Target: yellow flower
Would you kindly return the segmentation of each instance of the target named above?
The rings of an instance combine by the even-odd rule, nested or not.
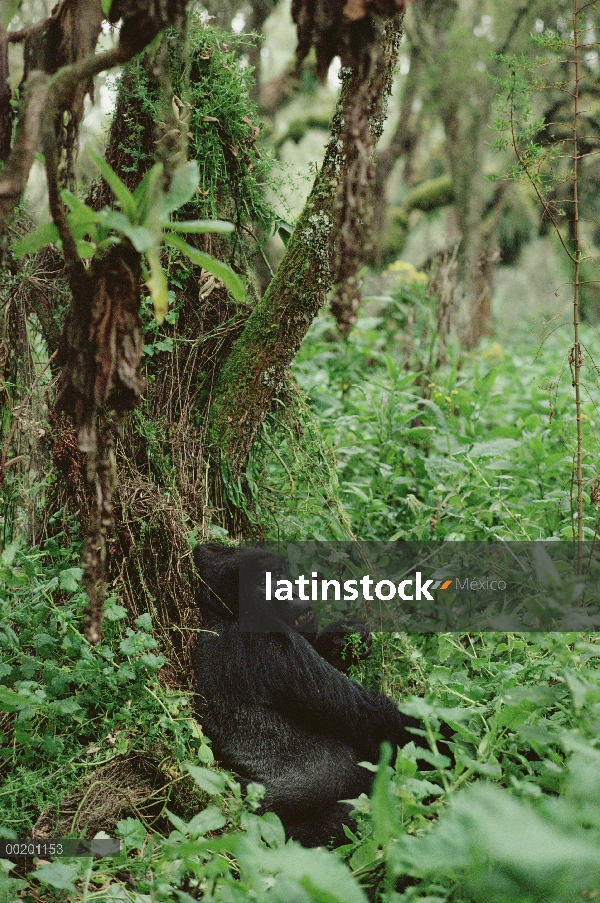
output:
[[[505,355],[499,343],[496,342],[492,344],[480,354],[480,358],[494,358],[500,361],[505,360]]]
[[[397,277],[399,281],[414,284],[425,284],[429,281],[427,274],[418,270],[410,263],[406,261],[398,260],[387,266],[386,272]]]

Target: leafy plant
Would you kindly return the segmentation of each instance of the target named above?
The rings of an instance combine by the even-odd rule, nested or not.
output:
[[[406,365],[406,357],[429,360],[429,313],[410,312],[415,349],[407,351],[402,345],[407,329],[407,302],[394,295],[377,300],[371,316],[362,315],[344,343],[329,340],[333,323],[326,315],[315,322],[295,362],[295,376],[308,397],[313,421],[304,416],[306,460],[297,458],[294,435],[283,430],[266,435],[264,472],[259,478],[262,506],[274,505],[274,523],[270,537],[341,539],[355,535],[364,540],[476,540],[499,538],[509,540],[572,539],[570,481],[576,443],[570,374],[560,333],[554,332],[540,345],[526,335],[514,337],[512,347],[492,340],[473,353],[464,355],[449,347],[446,364],[426,376]],[[595,450],[598,415],[592,394],[581,405],[584,483],[592,488],[596,479]],[[332,470],[348,521],[343,527],[333,503],[321,504]],[[580,338],[591,358],[600,353],[596,331],[583,324]],[[584,538],[591,541],[596,531],[596,511],[586,507],[583,524]],[[320,428],[321,446],[310,438]],[[310,458],[324,456],[317,467]],[[529,392],[515,391],[525,383]]]
[[[396,695],[418,680],[421,694],[400,705],[403,711],[421,717],[432,750],[429,755],[408,745],[397,760],[393,776],[381,762],[371,802],[358,805],[370,816],[346,851],[356,875],[380,876],[382,900],[481,903],[486,899],[508,903],[570,903],[575,892],[593,900],[600,886],[598,760],[596,721],[600,696],[597,644],[574,634],[489,634],[460,637],[448,634],[418,639],[413,660],[400,666],[401,637],[377,637],[375,661],[362,664],[362,680],[381,679],[380,667]],[[416,762],[422,757],[431,764],[431,771],[420,771]],[[443,725],[451,726],[454,736],[449,747]]]
[[[79,257],[86,258],[101,255],[110,245],[125,239],[130,241],[134,248],[146,258],[145,281],[153,303],[156,321],[161,324],[168,310],[168,281],[160,259],[161,244],[171,247],[222,281],[237,300],[242,300],[245,294],[243,285],[238,275],[226,264],[187,243],[179,234],[232,233],[235,227],[230,223],[218,220],[177,221],[170,218],[172,214],[189,203],[197,191],[199,180],[198,164],[192,160],[179,165],[172,174],[168,190],[162,191],[164,176],[162,163],[155,163],[132,194],[119,177],[104,159],[90,149],[89,154],[114,194],[119,209],[105,208],[95,211],[69,191],[62,191],[61,196],[68,209],[67,222],[75,240]],[[48,243],[62,246],[58,229],[54,223],[47,223],[14,244],[13,252],[18,256],[37,252]]]

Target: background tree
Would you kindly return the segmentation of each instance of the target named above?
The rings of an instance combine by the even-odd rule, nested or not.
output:
[[[549,28],[561,33],[569,23],[569,3],[550,6],[542,2],[436,4],[416,1],[408,10],[390,122],[378,152],[375,262],[391,262],[399,253],[425,267],[441,249],[449,253],[460,239],[457,274],[462,300],[453,314],[453,330],[468,347],[474,347],[482,334],[489,334],[492,327],[491,297],[496,287],[507,278],[499,267],[517,265],[519,252],[545,228],[530,196],[505,183],[487,181],[487,177],[502,171],[503,160],[492,148],[496,82],[503,69],[494,54],[511,51],[533,61],[538,51],[529,36]],[[281,101],[272,114],[279,155],[299,166],[299,149],[312,147],[323,98],[307,84],[301,89],[286,69],[270,81],[265,63],[265,90],[281,91]],[[557,96],[536,100],[536,113],[553,121]],[[590,85],[597,80],[597,68],[593,58],[586,62],[586,82]],[[590,29],[594,28],[596,11],[593,5],[588,11]],[[274,52],[267,25],[266,53]],[[590,205],[596,192],[584,189]],[[560,258],[550,251],[553,261]]]

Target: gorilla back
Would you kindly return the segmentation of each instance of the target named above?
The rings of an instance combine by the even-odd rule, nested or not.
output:
[[[287,835],[308,846],[345,842],[343,824],[351,825],[350,806],[339,801],[370,792],[373,774],[357,764],[362,761],[378,762],[381,742],[403,745],[412,738],[405,728],[415,723],[401,714],[390,699],[359,686],[325,659],[341,664],[340,649],[345,633],[361,625],[337,623],[319,634],[311,606],[297,597],[287,602],[265,601],[264,572],[270,570],[274,579],[289,578],[284,558],[259,550],[234,549],[208,543],[194,548],[194,559],[203,582],[197,596],[204,617],[193,657],[198,714],[218,760],[246,782],[255,781],[266,787],[262,810],[275,812],[281,819]],[[260,613],[260,623],[269,625],[268,632],[241,631],[239,624],[239,567],[243,561],[245,573],[252,572],[252,586],[244,586],[244,599]]]

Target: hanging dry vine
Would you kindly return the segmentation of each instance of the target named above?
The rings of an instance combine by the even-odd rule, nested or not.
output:
[[[292,17],[296,25],[298,38],[297,58],[300,63],[314,46],[317,60],[317,75],[324,80],[334,56],[340,56],[342,67],[351,67],[357,70],[363,69],[381,36],[378,29],[378,22],[391,18],[405,10],[408,0],[292,0]]]
[[[9,80],[8,39],[6,32],[0,27],[0,161],[5,161],[10,153],[10,147],[12,131],[12,121],[11,92]]]

